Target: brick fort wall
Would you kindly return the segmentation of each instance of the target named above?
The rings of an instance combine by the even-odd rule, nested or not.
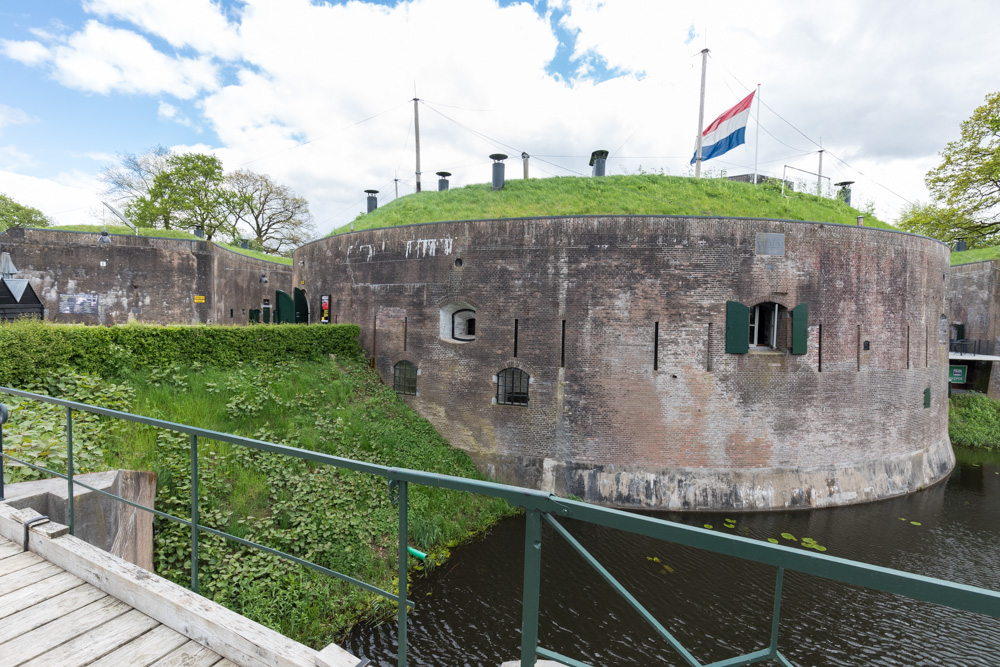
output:
[[[942,479],[955,464],[948,437],[946,280],[950,251],[943,244],[918,236],[850,226],[770,220],[641,216],[599,216],[436,223],[362,231],[321,239],[296,250],[294,282],[304,281],[313,314],[319,311],[321,294],[331,295],[331,321],[359,323],[362,342],[386,383],[393,383],[395,365],[404,360],[417,366],[416,394],[404,398],[452,443],[468,451],[483,471],[505,481],[623,508],[745,510],[822,506],[863,502],[910,492]],[[746,305],[778,304],[776,342],[741,354],[726,352],[727,300]],[[498,380],[513,367],[529,374],[527,404],[498,404]],[[791,309],[807,303],[805,354],[792,354]],[[475,334],[452,337],[452,312],[475,311]]]

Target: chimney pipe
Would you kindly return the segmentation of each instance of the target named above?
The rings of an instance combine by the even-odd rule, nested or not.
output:
[[[441,171],[435,173],[440,177],[438,183],[438,191],[445,191],[449,190],[449,183],[448,178],[451,174],[450,172]]]
[[[861,216],[857,216],[857,226],[864,226],[864,217],[863,215]]]
[[[967,244],[964,239],[960,239],[956,241],[955,248],[955,252],[965,252],[967,249]]]
[[[851,186],[855,181],[843,181],[835,184],[835,186],[839,188],[837,192],[837,198],[849,206],[851,205]]]
[[[364,190],[367,194],[367,213],[370,213],[377,209],[378,203],[376,195],[378,194],[379,190]]]
[[[492,172],[492,188],[494,191],[503,189],[505,182],[505,167],[503,163],[503,160],[507,159],[508,155],[496,153],[498,154],[491,154],[489,157],[494,160]]]
[[[592,153],[589,165],[593,167],[592,176],[597,177],[605,176],[605,170],[606,160],[609,154],[608,150],[597,150],[592,152]]]
[[[522,151],[523,171],[523,178],[527,181],[529,178],[529,159],[530,157],[528,153]]]

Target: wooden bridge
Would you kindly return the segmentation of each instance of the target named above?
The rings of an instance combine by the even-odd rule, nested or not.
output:
[[[83,666],[230,667],[235,665],[266,666],[359,667],[365,663],[333,644],[319,653],[132,564],[68,535],[68,527],[41,519],[35,510],[15,510],[0,502],[0,667],[54,665],[61,667]]]

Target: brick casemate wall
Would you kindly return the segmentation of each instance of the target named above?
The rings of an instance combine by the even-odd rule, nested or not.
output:
[[[363,348],[375,356],[378,373],[392,384],[394,364],[406,359],[418,367],[417,395],[405,398],[452,443],[470,452],[482,470],[502,480],[616,506],[673,509],[762,509],[862,502],[915,490],[946,476],[954,461],[947,435],[947,329],[945,299],[948,247],[926,238],[866,228],[770,220],[601,216],[436,223],[358,232],[321,239],[297,250],[294,282],[304,281],[315,313],[321,294],[331,294],[332,321],[359,323]],[[752,306],[770,301],[781,306],[776,349],[729,355],[725,350],[726,301]],[[528,405],[496,405],[498,374],[506,368],[521,368],[531,377]],[[442,334],[442,313],[458,307],[476,309],[475,341],[457,342]],[[808,354],[791,356],[788,309],[808,303]],[[783,234],[783,254],[757,254],[759,234]],[[924,409],[924,391],[930,388],[931,406]]]
[[[995,346],[1000,339],[1000,308],[997,303],[1000,299],[1000,261],[992,261],[977,262],[951,267],[948,285],[949,318],[951,324],[964,324],[964,338],[994,341]]]
[[[99,234],[51,230],[13,228],[0,235],[0,249],[10,253],[20,278],[27,278],[45,307],[44,316],[47,321],[110,325],[134,321],[164,324],[242,324],[248,322],[248,309],[259,308],[264,297],[274,300],[274,288],[291,291],[291,267],[239,254],[204,241],[120,235],[111,235],[112,243],[104,246],[97,243]],[[97,314],[59,313],[60,295],[98,295]],[[268,284],[259,283],[262,272],[268,275]]]

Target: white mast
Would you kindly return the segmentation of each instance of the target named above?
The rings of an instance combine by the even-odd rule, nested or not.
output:
[[[757,127],[755,143],[755,154],[754,177],[753,183],[756,185],[758,181],[758,162],[759,148],[760,126],[759,120],[760,110],[760,84],[757,85]]]
[[[696,147],[695,177],[700,178],[702,155],[703,127],[706,83],[707,58],[710,50],[706,48],[701,51],[703,61],[702,66],[700,96],[700,101]]]

